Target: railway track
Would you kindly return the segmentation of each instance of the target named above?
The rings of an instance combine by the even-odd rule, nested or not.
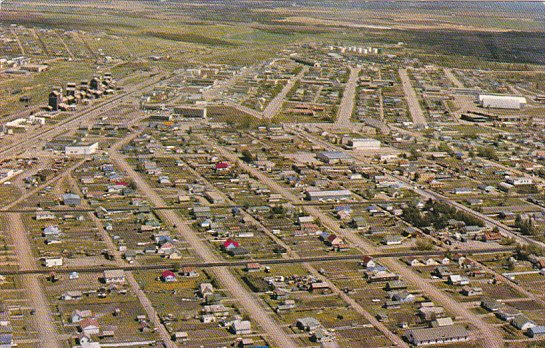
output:
[[[226,267],[238,267],[245,266],[249,263],[257,262],[264,265],[275,265],[305,263],[342,261],[359,260],[363,257],[360,253],[356,255],[343,255],[316,257],[284,258],[285,259],[258,259],[230,261],[204,262],[190,262],[177,264],[178,268],[188,267],[203,268]],[[69,273],[73,272],[88,273],[98,273],[106,270],[110,270],[114,269],[127,271],[150,270],[164,270],[170,267],[166,264],[151,264],[153,265],[117,266],[75,267],[68,267],[56,269],[51,268],[49,269],[41,268],[18,270],[8,269],[0,271],[1,275],[48,274],[52,272],[59,273]],[[472,249],[456,249],[444,251],[440,250],[430,251],[416,251],[404,252],[380,253],[369,255],[375,259],[386,258],[417,257],[444,256],[451,252],[467,255],[477,255],[502,252],[512,252],[517,249],[514,247],[506,247],[502,248]]]

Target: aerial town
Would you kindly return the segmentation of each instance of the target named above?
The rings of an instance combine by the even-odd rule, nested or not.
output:
[[[487,347],[545,347],[545,46],[537,58],[518,56],[509,61],[500,51],[495,59],[469,54],[460,59],[440,50],[420,49],[408,39],[382,39],[375,35],[341,38],[362,31],[412,30],[413,22],[386,20],[344,27],[338,18],[314,17],[321,1],[296,7],[282,1],[273,6],[241,5],[240,12],[265,17],[235,27],[211,24],[199,6],[177,1],[127,1],[144,7],[126,14],[142,20],[130,28],[117,1],[92,1],[102,13],[75,20],[65,1],[51,6],[30,0],[3,2],[0,18],[0,348],[201,347]],[[195,18],[193,33],[179,34],[167,30],[170,17],[183,5]],[[469,29],[509,35],[486,21]],[[149,22],[157,23],[156,32],[129,33]],[[266,18],[274,15],[294,21],[267,25]],[[520,17],[545,14],[526,8]],[[248,47],[236,40],[256,40]]]

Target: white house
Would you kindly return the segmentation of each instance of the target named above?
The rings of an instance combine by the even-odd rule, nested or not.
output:
[[[526,185],[532,185],[533,183],[533,182],[532,178],[522,177],[510,177],[506,179],[507,183],[508,183],[515,186]]]
[[[124,283],[125,281],[125,275],[123,270],[105,270],[103,273],[103,277],[104,281],[106,284],[117,283]]]
[[[92,318],[86,318],[80,322],[79,321],[79,325],[81,332],[87,335],[98,335],[100,331],[100,327],[98,322],[96,319]]]
[[[251,325],[250,321],[242,320],[235,320],[232,325],[231,329],[233,333],[239,335],[246,334],[250,334],[251,332]]]
[[[45,258],[44,261],[44,266],[47,267],[51,267],[62,266],[63,264],[63,258],[61,257],[58,257],[54,258]]]

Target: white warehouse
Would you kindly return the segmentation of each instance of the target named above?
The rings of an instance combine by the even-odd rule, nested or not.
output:
[[[349,146],[350,146],[355,150],[376,150],[380,149],[381,145],[380,141],[375,139],[369,138],[353,138],[353,139],[349,141]]]
[[[488,95],[480,94],[478,98],[479,98],[479,105],[485,108],[508,109],[520,109],[525,106],[527,102],[525,97],[512,96],[500,95]]]
[[[96,153],[98,149],[98,142],[94,142],[96,143],[83,144],[83,143],[73,145],[69,145],[65,147],[65,154],[68,155],[88,155]]]

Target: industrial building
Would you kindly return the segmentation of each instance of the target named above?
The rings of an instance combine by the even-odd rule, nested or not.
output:
[[[339,151],[327,151],[325,152],[317,153],[316,158],[323,162],[328,164],[347,163],[353,163],[354,159],[349,155],[343,152]]]
[[[184,117],[197,118],[206,118],[207,116],[207,110],[206,108],[184,107],[176,107],[172,110],[175,115],[179,115]]]
[[[351,199],[352,197],[351,191],[347,190],[331,190],[327,191],[306,191],[306,199],[310,201],[338,201]]]
[[[527,102],[525,97],[512,96],[498,95],[488,95],[480,94],[478,98],[479,105],[485,108],[508,109],[515,109],[517,110],[523,108]]]
[[[350,140],[348,144],[352,149],[357,150],[376,150],[380,149],[381,145],[380,141],[375,139],[369,138],[354,138]]]
[[[51,109],[51,110],[55,111],[59,110],[61,104],[63,99],[61,91],[55,90],[49,94],[49,99],[48,104]]]
[[[82,143],[73,145],[67,145],[65,148],[65,154],[68,155],[88,155],[96,153],[98,149],[98,142],[94,142],[96,143],[92,143],[86,144]]]

